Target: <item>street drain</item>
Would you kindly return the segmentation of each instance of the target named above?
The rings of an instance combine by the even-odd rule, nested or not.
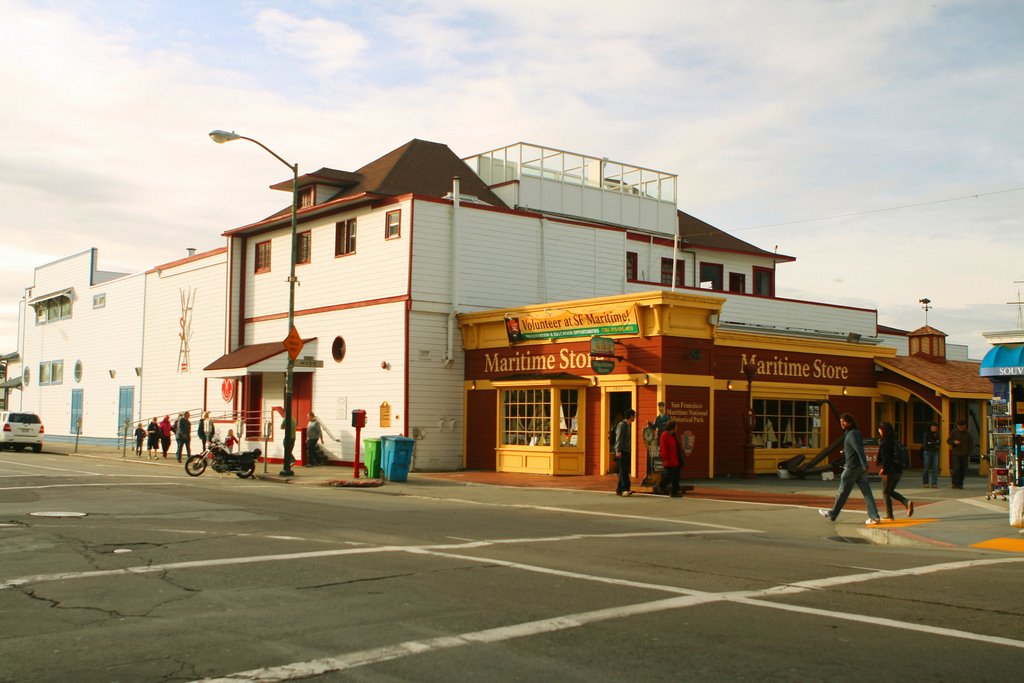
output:
[[[43,512],[36,512],[30,513],[30,516],[43,517],[67,518],[82,517],[87,516],[87,513],[80,512],[60,511],[45,511]]]

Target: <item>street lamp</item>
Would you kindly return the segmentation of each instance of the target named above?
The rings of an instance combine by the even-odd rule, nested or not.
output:
[[[210,139],[219,144],[241,139],[249,141],[262,148],[293,171],[293,194],[292,198],[289,284],[288,322],[288,340],[298,337],[294,327],[295,277],[298,197],[298,164],[291,164],[259,141],[252,138],[221,130],[214,130],[209,133]],[[295,437],[295,425],[293,420],[292,407],[294,368],[294,354],[289,350],[287,364],[284,400],[285,405],[284,426],[284,449],[283,468],[280,473],[281,476],[293,476],[292,465],[294,461],[293,452]]]
[[[752,403],[752,383],[756,373],[756,366],[753,362],[749,362],[742,368],[747,380],[747,409],[744,416],[745,437],[744,452],[744,478],[757,478],[754,461],[754,446],[753,437],[755,425],[755,416]]]

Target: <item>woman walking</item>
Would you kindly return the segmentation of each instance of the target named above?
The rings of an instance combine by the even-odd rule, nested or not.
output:
[[[905,506],[909,517],[913,516],[914,503],[895,490],[903,473],[903,464],[898,456],[897,447],[897,441],[893,425],[888,422],[882,422],[878,428],[880,442],[879,455],[880,474],[883,484],[883,499],[886,509],[886,520],[893,520],[893,498]]]

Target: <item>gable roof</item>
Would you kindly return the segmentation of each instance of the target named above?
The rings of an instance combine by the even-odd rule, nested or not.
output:
[[[733,236],[681,210],[677,210],[678,224],[678,231],[681,247],[690,246],[726,251],[757,255],[771,258],[778,262],[789,262],[796,261],[795,257],[769,252]]]
[[[987,378],[979,376],[980,363],[971,361],[958,361],[948,360],[941,364],[918,357],[896,356],[874,359],[877,365],[949,395],[974,394],[973,398],[990,398],[992,394],[992,384]]]
[[[352,172],[323,168],[299,178],[299,188],[318,183],[340,187],[339,191],[329,197],[327,201],[360,195],[395,196],[410,194],[432,197],[443,197],[452,191],[452,177],[460,177],[460,194],[474,196],[495,207],[509,208],[464,161],[454,154],[447,145],[417,139],[413,140]],[[272,185],[273,189],[290,191],[293,182],[289,179]],[[290,214],[291,206],[289,205],[267,218],[272,218]]]

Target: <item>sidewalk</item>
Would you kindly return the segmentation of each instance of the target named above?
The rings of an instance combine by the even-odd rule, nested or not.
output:
[[[935,489],[921,487],[919,471],[909,470],[898,489],[915,503],[915,516],[909,519],[900,505],[894,509],[896,520],[876,527],[864,527],[865,505],[857,490],[852,494],[838,522],[817,519],[825,532],[831,525],[838,534],[850,539],[885,545],[909,545],[954,548],[974,548],[1024,553],[1024,531],[1009,527],[1007,503],[1000,499],[986,500],[987,478],[969,475],[963,489],[951,489],[947,479]],[[254,477],[261,480],[303,486],[366,487],[413,487],[418,483],[448,483],[454,486],[492,486],[584,491],[614,495],[616,475],[560,477],[485,471],[413,472],[407,482],[386,482],[380,479],[355,478],[352,464],[293,468],[293,477],[280,476],[281,465],[258,463]],[[767,474],[753,479],[735,478],[683,481],[684,485],[692,486],[680,502],[693,498],[806,507],[809,515],[817,516],[816,508],[831,507],[838,482],[818,479],[782,479]],[[122,460],[149,466],[183,468],[171,451],[167,458],[149,459],[145,452],[139,458],[130,449]],[[77,457],[122,459],[122,452],[109,447],[80,445]],[[45,448],[47,453],[73,455],[74,444],[48,443]],[[634,501],[653,497],[650,487],[642,487],[634,480]],[[880,483],[873,482],[877,505],[882,505]]]

